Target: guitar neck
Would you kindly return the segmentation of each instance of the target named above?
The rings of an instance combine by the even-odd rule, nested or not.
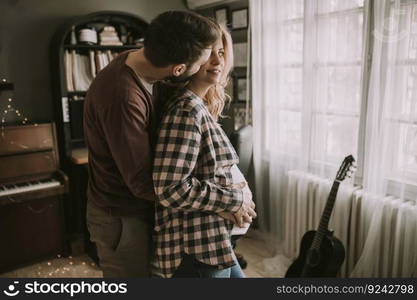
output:
[[[334,205],[337,195],[340,183],[338,180],[335,180],[333,184],[329,195],[327,200],[326,205],[321,218],[320,223],[312,244],[311,249],[320,249],[320,246],[324,235],[327,233],[328,229],[328,225],[334,206]]]

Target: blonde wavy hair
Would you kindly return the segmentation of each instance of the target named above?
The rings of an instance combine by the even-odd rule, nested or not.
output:
[[[224,26],[220,25],[221,35],[224,51],[224,61],[225,65],[221,77],[220,82],[211,87],[203,99],[208,108],[209,111],[213,117],[217,121],[220,117],[224,117],[222,113],[225,107],[230,101],[231,97],[225,93],[225,89],[231,77],[229,76],[233,66],[233,48],[232,39],[230,34],[228,30]]]
[[[232,39],[228,30],[223,26],[215,23],[218,27],[223,44],[224,52],[224,62],[225,64],[220,79],[219,83],[215,84],[214,86],[210,87],[203,99],[210,113],[215,120],[218,121],[219,117],[225,117],[222,113],[225,107],[230,101],[231,97],[225,93],[225,89],[229,81],[229,76],[233,66],[233,54]],[[180,90],[188,85],[189,81],[181,82],[171,82],[168,80],[159,83],[157,87],[157,95],[156,95],[161,103],[169,102],[169,100],[175,98]]]

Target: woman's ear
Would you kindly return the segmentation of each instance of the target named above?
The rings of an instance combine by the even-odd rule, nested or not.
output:
[[[176,64],[178,65],[173,65],[172,70],[172,75],[176,77],[180,76],[186,71],[186,67],[187,68],[185,64]]]

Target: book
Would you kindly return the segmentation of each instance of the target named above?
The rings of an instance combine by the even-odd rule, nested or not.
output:
[[[74,91],[73,77],[72,60],[72,56],[68,50],[66,50],[64,55],[64,59],[65,71],[66,79],[67,91],[71,92]]]
[[[73,75],[74,89],[77,91],[87,91],[93,79],[91,72],[90,65],[90,60],[87,55],[83,55],[76,53],[74,49],[72,52],[73,66]]]
[[[94,52],[95,57],[93,58],[95,58],[96,72],[97,74],[102,68],[101,62],[100,58],[100,55],[101,51],[96,51]]]
[[[94,51],[90,50],[89,53],[89,63],[92,77],[94,78],[95,77],[97,72],[95,62],[95,56]]]
[[[110,62],[113,60],[113,56],[110,50],[107,50],[106,53],[109,63]]]
[[[103,30],[101,32],[99,36],[100,36],[100,45],[115,45],[119,46],[124,44],[120,41],[120,40],[114,27],[112,26],[105,26]]]

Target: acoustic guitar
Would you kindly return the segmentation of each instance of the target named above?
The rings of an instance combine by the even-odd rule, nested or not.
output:
[[[356,167],[354,164],[355,160],[353,156],[349,155],[344,160],[338,171],[327,200],[325,208],[322,215],[318,229],[306,232],[302,239],[300,247],[300,253],[298,257],[292,264],[287,271],[285,277],[336,277],[343,262],[345,257],[345,250],[341,241],[333,236],[333,231],[329,231],[328,225],[333,209],[340,183],[347,177],[351,177]]]

